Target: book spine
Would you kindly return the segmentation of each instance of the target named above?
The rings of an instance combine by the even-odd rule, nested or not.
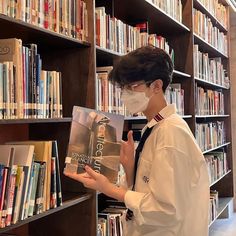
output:
[[[57,206],[57,194],[56,177],[56,158],[57,157],[53,156],[51,158],[51,186],[50,203],[50,208],[56,208]]]
[[[13,208],[14,203],[14,199],[15,193],[14,195],[16,183],[17,167],[17,165],[13,165],[11,169],[10,180],[9,178],[10,183],[8,191],[7,208],[6,222],[6,226],[9,226],[11,223]]]
[[[57,142],[55,139],[52,143],[52,156],[55,156],[56,157],[55,161],[56,159],[56,184],[57,190],[56,188],[57,196],[57,206],[61,206],[62,204],[62,191],[61,186],[60,169],[59,161],[58,150]]]
[[[10,168],[8,167],[4,167],[3,184],[2,188],[2,192],[0,204],[0,228],[4,228],[5,226],[6,209],[6,203],[8,187],[9,179]]]
[[[29,206],[28,216],[32,216],[34,212],[35,203],[36,189],[37,191],[38,180],[40,164],[36,162],[34,162],[33,167],[34,176],[33,179],[32,184],[32,188],[30,197]]]
[[[39,173],[39,177],[37,186],[36,195],[36,201],[35,205],[34,214],[39,214],[43,212],[43,207],[44,209],[43,203],[44,205],[44,198],[47,196],[44,196],[44,187],[45,181],[46,167],[46,163],[42,163],[40,164]]]

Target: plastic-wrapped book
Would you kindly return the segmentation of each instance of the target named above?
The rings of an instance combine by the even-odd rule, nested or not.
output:
[[[120,115],[102,112],[78,106],[74,106],[70,134],[67,156],[65,160],[66,166],[66,171],[71,172],[84,173],[84,165],[89,165],[96,171],[106,176],[111,182],[116,183],[118,179],[118,174],[120,165],[119,161],[120,153],[120,144],[122,137],[124,117]]]

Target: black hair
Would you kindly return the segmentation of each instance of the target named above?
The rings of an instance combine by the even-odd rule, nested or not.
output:
[[[108,78],[112,83],[117,84],[122,87],[128,84],[138,81],[142,81],[142,80],[147,82],[154,81],[158,79],[162,80],[163,84],[162,88],[164,93],[170,83],[171,83],[173,71],[173,64],[171,59],[169,55],[163,50],[159,48],[148,45],[150,46],[145,46],[137,49],[121,57],[115,64],[112,71],[109,74]]]

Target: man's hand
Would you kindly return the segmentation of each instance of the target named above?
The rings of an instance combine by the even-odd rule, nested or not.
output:
[[[131,131],[129,131],[127,136],[128,140],[126,141],[122,141],[121,149],[120,154],[120,162],[124,168],[126,175],[127,182],[128,186],[131,186],[133,184],[134,166],[135,161],[134,156],[134,147],[133,132]]]
[[[86,187],[103,193],[106,195],[116,199],[120,201],[124,201],[124,196],[126,192],[127,191],[122,188],[118,187],[113,184],[103,175],[96,172],[91,168],[89,166],[85,166],[85,170],[86,172],[81,174],[71,173],[64,171],[64,174],[69,177],[80,182]]]

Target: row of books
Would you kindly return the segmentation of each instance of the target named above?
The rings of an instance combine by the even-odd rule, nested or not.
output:
[[[224,95],[222,91],[223,90],[212,90],[206,89],[197,85],[195,87],[195,102],[196,106],[195,107],[195,111],[196,115],[223,115],[225,114],[224,99]]]
[[[81,40],[86,41],[88,37],[88,17],[87,6],[85,2],[81,0],[29,0],[19,1],[9,0],[5,0],[0,2],[0,13],[19,20],[47,29]]]
[[[218,122],[201,123],[197,123],[196,126],[196,131],[195,136],[198,144],[202,151],[205,151],[224,144],[226,142],[225,131],[225,126],[224,121],[216,121]]]
[[[98,214],[98,236],[122,236],[124,235],[122,221],[122,216],[124,219],[126,212],[126,208],[122,206],[116,205],[111,205],[106,208],[99,213]]]
[[[150,2],[157,6],[157,7],[161,9],[172,17],[178,21],[182,23],[182,8],[183,8],[181,0],[148,0],[148,2]]]
[[[96,80],[96,109],[100,111],[108,112],[118,114],[125,115],[129,114],[125,107],[121,100],[121,89],[116,86],[109,81],[108,80],[108,75],[110,71],[112,68],[112,66],[109,66],[105,67],[97,67]]]
[[[32,215],[39,214],[51,208],[55,208],[62,205],[61,183],[59,169],[59,162],[57,145],[57,141],[23,141],[19,142],[14,142],[3,145],[0,145],[1,158],[0,163],[0,229],[27,218]]]
[[[179,83],[171,83],[167,88],[165,92],[165,96],[168,103],[171,104],[175,104],[176,106],[177,113],[180,115],[184,115],[184,91],[181,87],[181,84]]]
[[[211,19],[201,12],[195,9],[193,9],[193,17],[194,33],[195,33],[202,38],[207,42],[214,47],[219,51],[225,55],[228,55],[227,36],[222,32],[215,26],[213,24],[211,20]]]
[[[225,174],[228,172],[227,158],[226,153],[222,151],[217,151],[219,152],[212,152],[204,156],[207,164],[210,181],[210,183],[212,183],[220,178]]]
[[[227,73],[227,72],[224,68],[221,57],[214,58],[210,58],[208,53],[201,52],[199,49],[199,45],[195,44],[194,47],[194,76],[197,78],[223,86],[227,88],[229,88],[229,79]]]
[[[210,198],[209,213],[209,224],[214,221],[217,217],[217,211],[219,207],[219,196],[218,191],[214,190],[211,190],[210,193]]]
[[[227,28],[227,22],[228,24],[227,17],[227,11],[225,6],[218,1],[220,0],[198,0],[217,20],[226,28]]]
[[[19,39],[10,38],[12,39],[0,39],[0,47],[5,53],[0,54],[0,119],[11,119],[34,118],[58,118],[62,117],[62,81],[60,72],[42,70],[42,60],[37,51],[37,44],[32,44],[25,46],[22,45],[22,41]]]
[[[105,7],[97,7],[95,12],[96,24],[96,44],[101,47],[120,53],[125,54],[138,48],[146,45],[151,44],[154,46],[159,47],[165,50],[173,59],[174,55],[173,49],[171,49],[168,43],[164,37],[153,34],[148,34],[148,22],[141,22],[132,26],[124,23],[120,20],[116,18],[111,16],[105,12]]]

